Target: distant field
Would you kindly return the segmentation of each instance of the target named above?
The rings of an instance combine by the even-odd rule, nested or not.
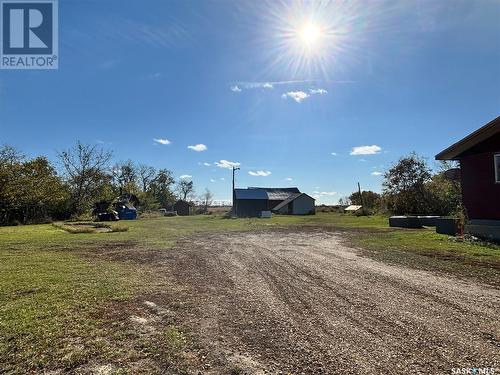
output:
[[[0,373],[51,370],[94,370],[103,363],[137,362],[137,372],[141,372],[141,362],[168,364],[169,371],[183,373],[186,359],[178,355],[186,338],[177,329],[174,321],[168,323],[162,332],[140,336],[125,311],[132,313],[141,309],[133,303],[139,295],[152,295],[165,286],[165,280],[157,278],[150,263],[156,256],[171,251],[178,241],[189,242],[190,237],[205,233],[279,231],[283,233],[318,229],[342,233],[345,243],[359,248],[364,255],[387,262],[417,268],[469,277],[494,285],[500,285],[500,251],[498,247],[452,241],[446,236],[436,234],[431,230],[401,230],[389,228],[385,217],[359,217],[328,213],[320,213],[314,216],[276,216],[271,219],[225,219],[218,215],[203,215],[190,217],[154,218],[120,223],[121,227],[119,232],[99,233],[71,233],[51,224],[0,228]]]

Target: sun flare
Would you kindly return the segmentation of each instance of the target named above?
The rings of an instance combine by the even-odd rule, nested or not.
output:
[[[307,24],[299,30],[298,35],[300,39],[304,46],[309,47],[310,47],[318,43],[321,38],[322,34],[321,30],[317,25],[313,24]]]

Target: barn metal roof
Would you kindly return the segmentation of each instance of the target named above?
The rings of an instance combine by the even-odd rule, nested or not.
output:
[[[266,191],[257,189],[235,189],[235,198],[237,199],[254,200],[267,200],[268,198]]]
[[[293,194],[301,193],[299,189],[295,187],[287,188],[274,188],[254,187],[250,187],[247,189],[252,190],[258,190],[263,191],[266,193],[269,200],[284,200],[288,198]]]

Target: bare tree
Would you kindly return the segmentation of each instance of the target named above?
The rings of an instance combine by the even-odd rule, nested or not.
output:
[[[114,183],[119,189],[121,195],[124,190],[128,192],[136,190],[137,183],[138,177],[138,173],[137,168],[131,160],[117,163],[112,167],[111,172],[113,177]]]
[[[12,165],[23,162],[26,158],[24,154],[12,146],[6,144],[0,147],[0,164]]]
[[[194,188],[193,181],[190,181],[182,179],[178,182],[177,186],[177,190],[181,199],[185,201],[186,200],[194,194]]]
[[[111,152],[98,148],[94,145],[86,145],[78,141],[75,146],[69,149],[58,152],[57,155],[62,166],[68,182],[71,188],[72,208],[73,213],[80,214],[84,212],[88,207],[98,191],[102,186],[107,177],[106,170],[112,156]]]
[[[137,168],[137,172],[140,184],[143,191],[144,192],[146,192],[150,190],[151,184],[154,180],[157,173],[155,168],[153,167],[142,164],[140,164]]]
[[[207,187],[204,192],[200,197],[201,204],[203,205],[204,212],[208,212],[208,207],[212,205],[213,199],[213,194]]]

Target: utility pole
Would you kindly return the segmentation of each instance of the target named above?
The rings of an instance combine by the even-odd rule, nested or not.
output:
[[[363,215],[366,215],[365,208],[363,200],[362,193],[360,186],[360,184],[358,181],[358,190],[360,197],[362,207]]]
[[[240,168],[238,167],[233,166],[232,169],[232,205],[233,215],[236,215],[236,205],[235,188],[235,172],[236,170],[240,170]]]

